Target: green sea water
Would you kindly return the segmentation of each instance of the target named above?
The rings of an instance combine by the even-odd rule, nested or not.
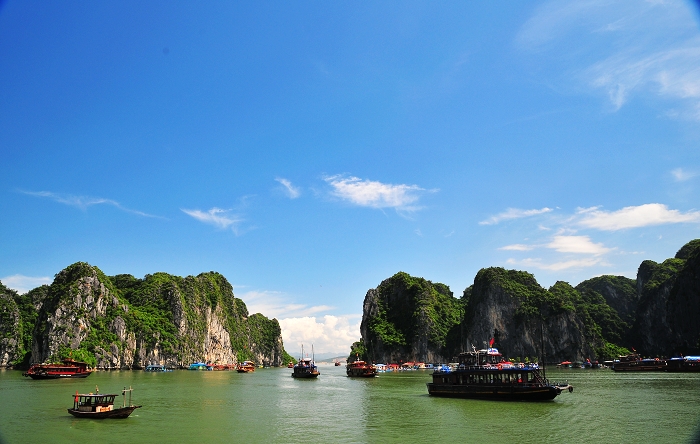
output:
[[[315,380],[295,380],[287,368],[259,369],[249,374],[226,371],[198,372],[182,370],[166,373],[148,373],[140,371],[98,371],[86,379],[37,381],[22,377],[20,371],[0,370],[0,435],[5,443],[110,443],[263,442],[308,443],[331,442],[363,443],[422,442],[438,443],[479,442],[555,443],[690,442],[700,425],[700,374],[638,373],[616,373],[610,370],[550,370],[547,374],[550,380],[569,382],[576,387],[573,393],[563,393],[553,401],[537,403],[484,401],[428,397],[425,383],[431,379],[428,371],[385,373],[374,379],[352,379],[345,376],[344,367],[320,366],[321,376]],[[123,387],[133,386],[133,404],[144,405],[125,420],[96,420],[76,419],[67,413],[76,390],[82,393],[94,391],[96,384],[101,393],[120,393]]]

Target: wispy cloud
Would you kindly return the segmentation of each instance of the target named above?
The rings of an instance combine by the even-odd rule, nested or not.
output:
[[[502,247],[498,248],[499,250],[512,251],[529,251],[534,249],[535,247],[531,245],[519,244],[511,244],[513,245],[509,245]]]
[[[52,283],[52,278],[48,277],[33,277],[17,274],[0,278],[0,281],[6,286],[16,291],[21,294],[23,294],[33,289],[42,285],[48,285]]]
[[[301,192],[300,188],[293,186],[291,182],[287,179],[277,177],[279,178],[275,178],[276,181],[283,185],[283,190],[287,196],[291,199],[295,199],[301,196]]]
[[[213,225],[221,229],[226,229],[231,228],[234,233],[238,234],[237,229],[239,223],[243,221],[238,216],[227,214],[232,210],[226,210],[214,207],[206,212],[199,210],[182,209],[180,210],[199,221],[208,224]]]
[[[291,302],[289,297],[285,294],[281,292],[265,290],[264,291],[252,290],[235,295],[244,301],[250,313],[261,313],[268,317],[282,318],[297,317],[309,317],[324,312],[332,311],[334,307],[325,305],[313,306]]]
[[[601,210],[597,207],[582,209],[578,210],[579,219],[578,225],[588,228],[598,229],[604,231],[615,231],[625,229],[661,225],[683,223],[700,223],[700,211],[689,211],[684,213],[678,210],[670,210],[665,204],[653,203],[626,207],[616,211],[607,211]]]
[[[673,170],[672,169],[671,174],[676,181],[681,182],[687,181],[691,179],[700,175],[700,173],[693,171],[688,171],[682,168],[677,168]]]
[[[97,197],[83,196],[79,196],[67,194],[57,193],[46,191],[33,191],[19,190],[19,192],[27,195],[49,199],[59,203],[75,207],[85,211],[90,207],[96,205],[109,205],[125,212],[145,217],[158,218],[162,218],[162,217],[149,214],[141,211],[135,210],[122,206],[119,202],[109,199]]]
[[[692,2],[670,1],[642,1],[612,2],[605,0],[552,0],[541,5],[517,33],[516,43],[520,48],[545,56],[551,53],[573,55],[565,60],[567,73],[562,79],[563,83],[575,78],[593,91],[600,90],[605,92],[614,110],[621,109],[635,93],[667,100],[666,106],[679,107],[666,112],[667,116],[677,116],[700,120],[700,71],[697,61],[700,56],[700,41]]]
[[[351,176],[336,175],[323,178],[332,188],[332,194],[337,197],[350,202],[356,205],[374,208],[393,208],[402,211],[415,211],[421,208],[416,205],[421,193],[427,190],[416,185],[397,184],[387,184],[376,181],[366,180]]]
[[[528,210],[512,208],[509,208],[505,211],[480,222],[478,223],[481,225],[492,225],[497,224],[505,220],[509,220],[530,217],[542,214],[551,212],[552,209],[545,207],[541,209],[532,209]]]

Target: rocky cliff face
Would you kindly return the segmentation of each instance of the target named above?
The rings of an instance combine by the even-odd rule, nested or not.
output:
[[[652,261],[643,261],[638,270],[637,287],[641,296],[634,327],[634,336],[639,350],[650,355],[664,355],[697,353],[700,349],[700,240],[694,240],[681,248],[675,257],[658,264]]]
[[[473,347],[482,348],[493,337],[497,346],[509,357],[544,359],[551,363],[564,360],[611,359],[633,347],[646,356],[668,356],[700,353],[700,240],[694,240],[682,247],[675,257],[660,263],[645,261],[640,265],[636,281],[620,276],[602,276],[582,282],[575,288],[564,282],[558,282],[549,289],[542,288],[530,273],[491,267],[480,271],[459,301],[453,298],[446,286],[399,273],[367,292],[363,307],[362,340],[354,345],[350,358],[360,352],[367,359],[395,362],[410,360],[441,362],[450,360],[459,352]],[[443,296],[439,298],[424,297],[432,292]],[[454,312],[463,313],[455,322]]]
[[[17,293],[0,284],[0,366],[5,367],[16,361],[21,360],[21,341],[18,336],[17,332],[21,331],[21,315],[17,304],[15,300]]]
[[[376,289],[370,289],[365,296],[361,329],[365,349],[363,358],[378,362],[391,362],[410,361],[433,362],[445,361],[454,347],[452,343],[459,338],[458,327],[462,312],[460,301],[455,299],[447,286],[433,283],[424,279],[412,277],[401,272],[382,282]],[[356,356],[352,353],[348,360],[354,360]]]
[[[549,361],[561,361],[565,359],[581,360],[595,356],[592,346],[593,338],[587,337],[583,321],[572,307],[563,306],[561,299],[555,297],[537,283],[533,276],[528,273],[498,268],[480,269],[471,289],[464,322],[466,335],[463,349],[482,348],[492,337],[505,354],[512,357],[544,358]],[[567,286],[566,291],[573,290],[568,284],[558,283]]]
[[[214,272],[183,278],[160,273],[140,279],[127,275],[107,277],[97,268],[84,263],[76,263],[60,272],[46,292],[46,296],[38,311],[38,316],[33,333],[31,362],[44,362],[69,356],[92,363],[99,368],[141,368],[153,363],[184,367],[195,361],[234,364],[241,360],[250,359],[271,365],[283,365],[285,353],[277,320],[270,320],[261,315],[253,315],[255,322],[251,323],[244,303],[233,296],[232,288],[223,276]]]

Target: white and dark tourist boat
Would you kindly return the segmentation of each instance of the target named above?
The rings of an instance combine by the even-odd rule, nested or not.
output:
[[[67,409],[70,414],[78,418],[106,419],[111,418],[121,419],[126,418],[136,409],[143,406],[134,406],[131,402],[132,387],[127,390],[125,386],[121,394],[123,398],[122,406],[115,408],[114,401],[118,394],[100,394],[97,386],[94,393],[80,394],[76,391],[73,408]],[[126,402],[126,392],[129,392],[129,403]]]
[[[479,399],[500,400],[543,401],[553,399],[565,390],[572,392],[574,388],[568,384],[560,385],[550,383],[537,365],[514,364],[505,360],[496,348],[489,348],[459,354],[459,365],[454,369],[447,367],[442,367],[432,373],[433,381],[427,384],[429,395],[436,396]]]

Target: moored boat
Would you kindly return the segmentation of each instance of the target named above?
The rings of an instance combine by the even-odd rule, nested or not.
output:
[[[427,383],[428,393],[433,396],[496,400],[508,400],[539,401],[552,400],[564,390],[573,391],[573,387],[567,384],[553,384],[548,381],[537,365],[515,365],[505,360],[496,348],[460,353],[458,367],[453,370],[447,366],[442,367],[433,372],[433,382]]]
[[[237,365],[236,371],[240,373],[247,373],[254,372],[255,370],[255,364],[251,361],[245,361]]]
[[[150,372],[171,372],[172,370],[173,369],[168,369],[165,365],[157,364],[153,364],[146,366],[143,371]]]
[[[633,353],[628,355],[619,357],[612,365],[612,369],[617,372],[624,371],[665,371],[667,368],[667,364],[666,360],[657,358],[641,358],[639,354]]]
[[[32,364],[28,370],[22,375],[34,379],[49,379],[72,378],[84,378],[90,375],[93,372],[88,367],[87,363],[75,361],[71,359],[64,359],[61,364]]]
[[[103,419],[112,418],[122,419],[128,417],[135,409],[143,407],[132,405],[131,400],[132,388],[126,389],[126,386],[122,391],[123,400],[122,407],[114,408],[114,401],[118,394],[100,394],[97,386],[95,392],[96,393],[80,394],[76,391],[73,408],[67,409],[70,414],[76,417],[81,418]],[[129,392],[129,404],[126,403],[126,392]]]
[[[346,372],[347,376],[352,377],[375,377],[377,374],[377,368],[372,364],[359,360],[355,360],[357,361],[349,362],[346,366]]]
[[[667,363],[666,371],[671,372],[700,372],[700,356],[685,356],[683,357],[675,357],[670,359],[666,361]]]

